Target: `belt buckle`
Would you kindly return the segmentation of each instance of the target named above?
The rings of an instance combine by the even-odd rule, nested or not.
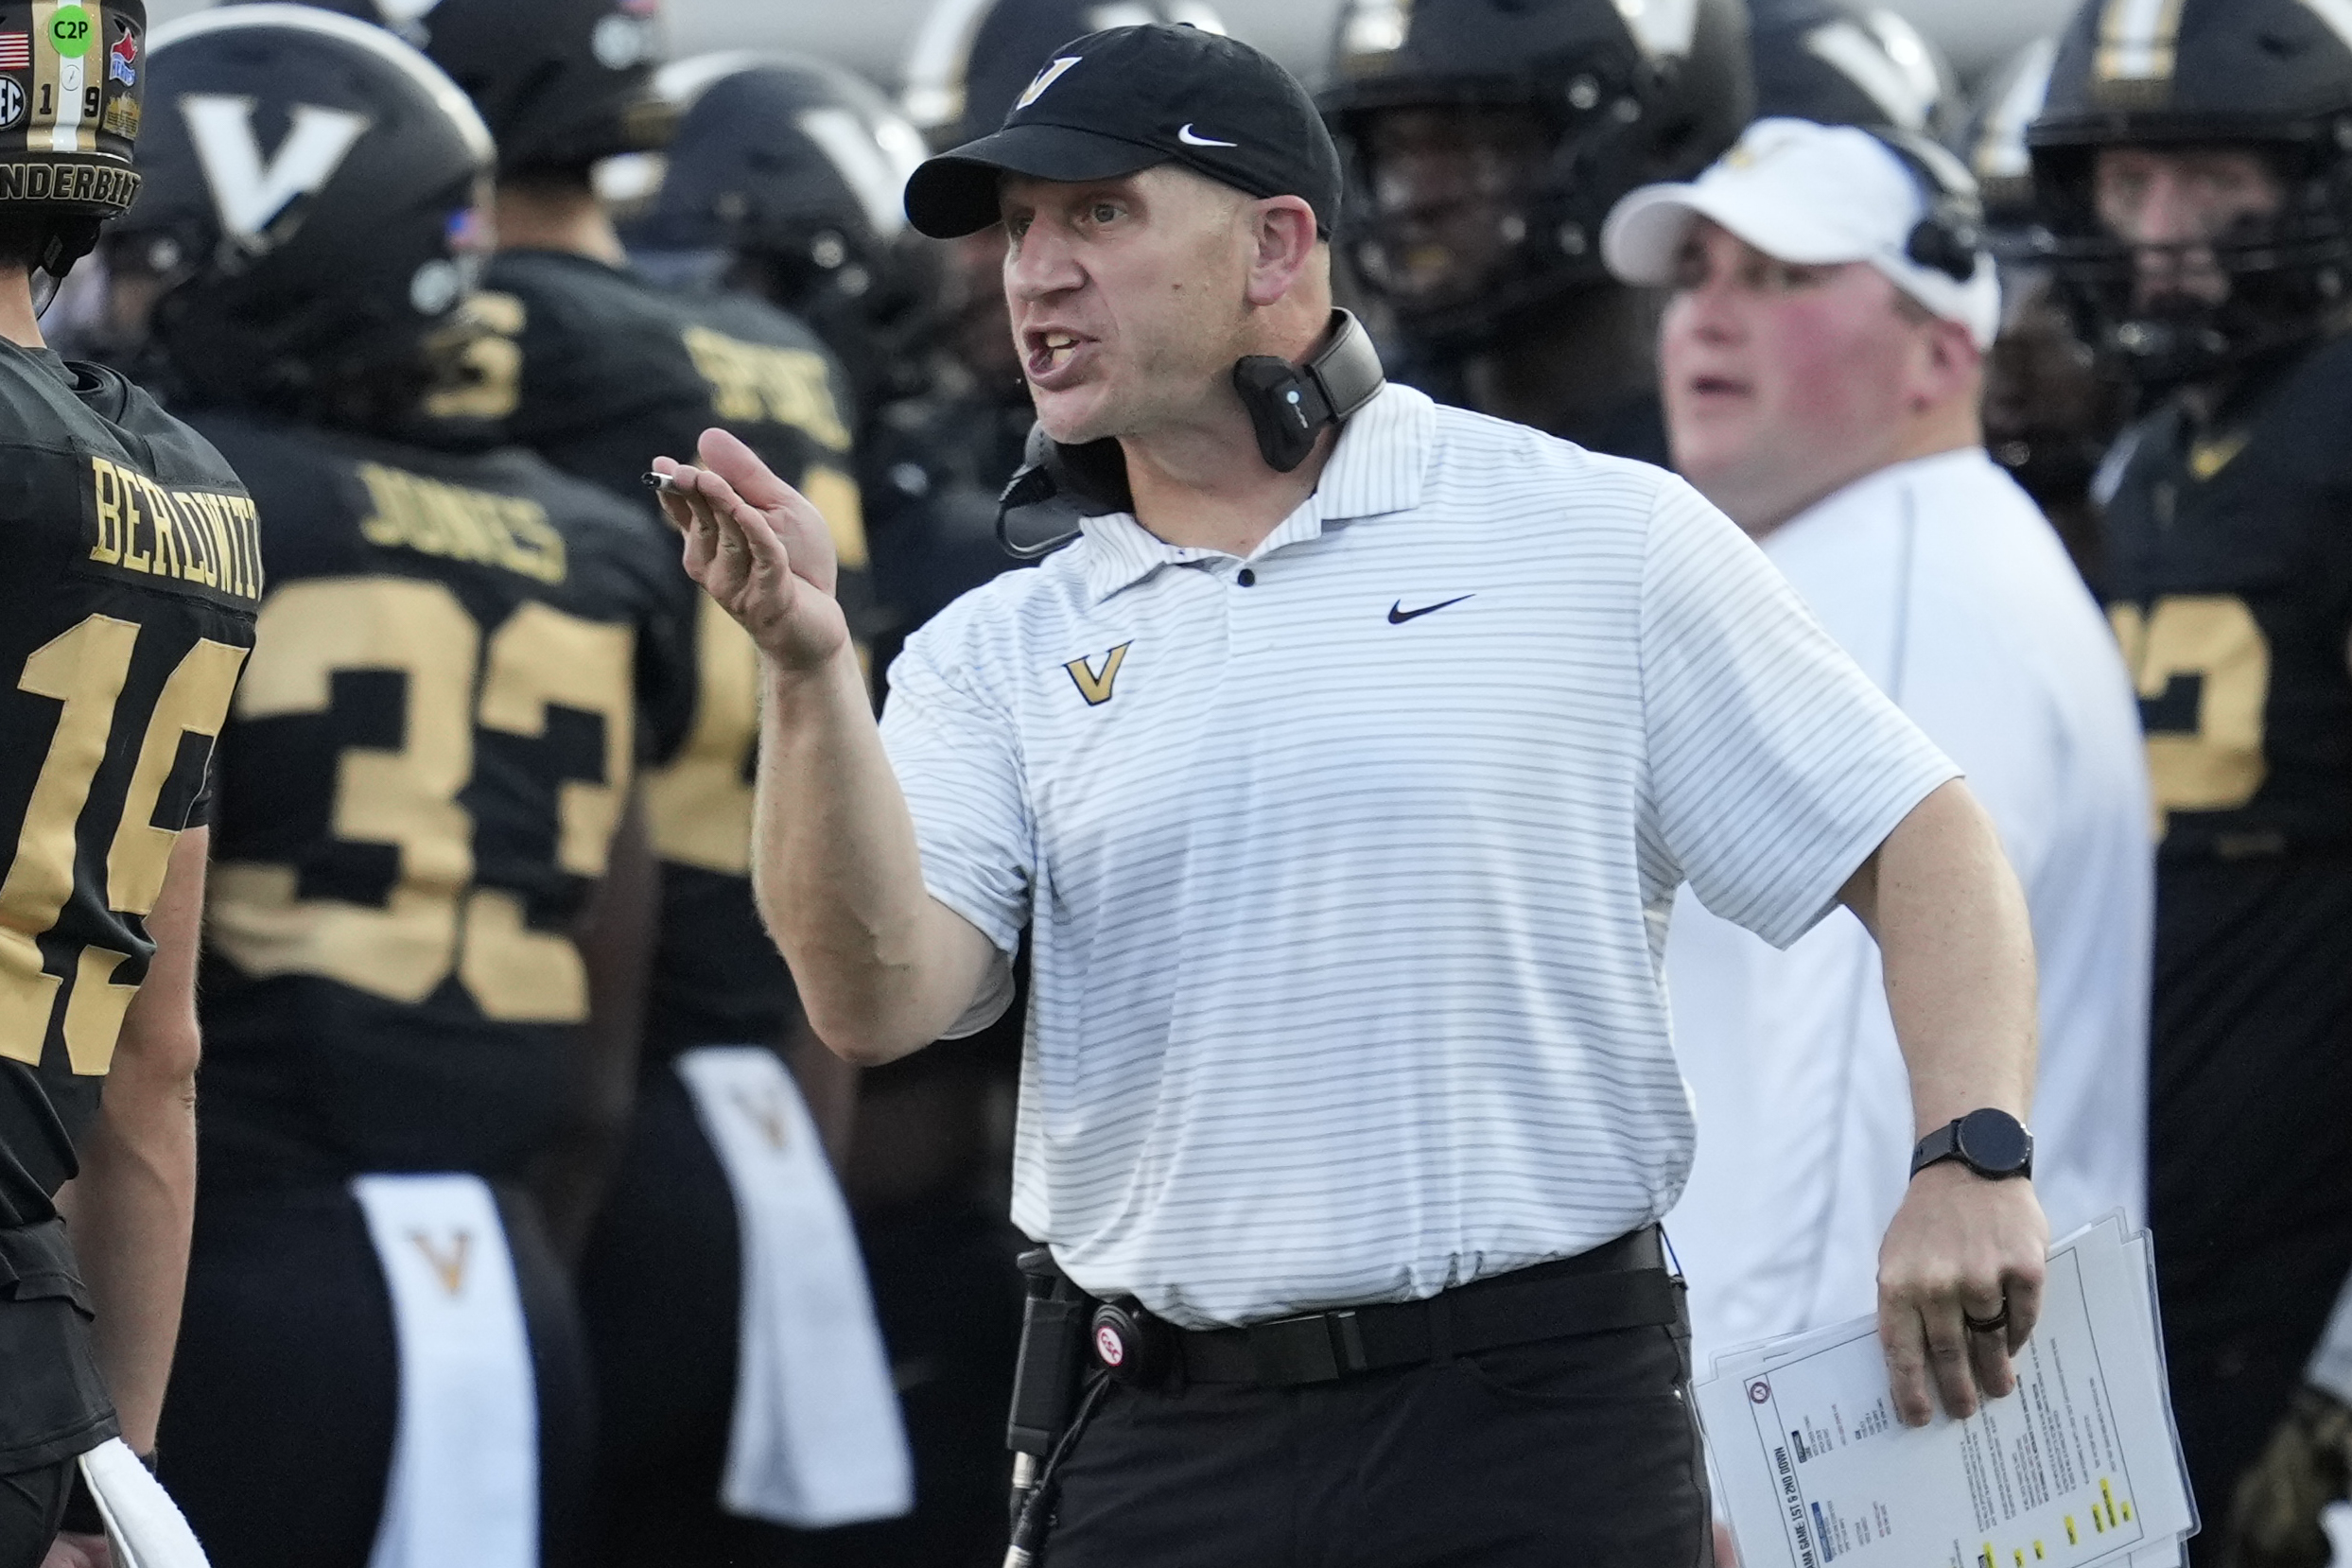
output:
[[[1256,1376],[1260,1385],[1282,1386],[1332,1382],[1367,1368],[1367,1357],[1353,1309],[1325,1313],[1306,1314],[1253,1325],[1245,1331]]]

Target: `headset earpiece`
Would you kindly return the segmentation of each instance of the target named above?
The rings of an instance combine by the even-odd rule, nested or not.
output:
[[[1277,472],[1291,472],[1307,459],[1325,427],[1342,423],[1385,385],[1385,373],[1368,332],[1350,312],[1333,310],[1328,344],[1300,366],[1274,356],[1251,356],[1237,361],[1231,374],[1234,387],[1251,419],[1262,458]]]
[[[1894,155],[1917,183],[1927,211],[1908,235],[1905,254],[1918,265],[1941,272],[1962,284],[1974,277],[1985,246],[1982,201],[1964,167],[1943,148],[1908,132],[1877,128],[1869,132]]]

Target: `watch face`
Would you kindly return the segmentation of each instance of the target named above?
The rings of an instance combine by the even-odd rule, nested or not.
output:
[[[1987,1108],[1974,1111],[1961,1120],[1957,1133],[1960,1151],[1968,1164],[1989,1174],[2010,1174],[2023,1169],[2030,1159],[2030,1136],[2017,1120],[1999,1110]]]

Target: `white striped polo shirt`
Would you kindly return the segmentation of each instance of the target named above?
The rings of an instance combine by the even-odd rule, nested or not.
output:
[[[928,888],[1009,955],[1033,925],[1034,982],[1019,1116],[1013,1219],[1097,1296],[1129,1295],[1184,1326],[1243,1323],[1306,1309],[1423,1297],[1471,1280],[1584,1250],[1664,1213],[1692,1162],[1693,1119],[1670,1047],[1660,964],[1668,909],[1686,879],[1710,909],[1784,946],[1824,915],[1846,879],[1916,802],[1958,772],[1838,650],[1752,544],[1679,479],[1389,387],[1347,425],[1315,492],[1247,560],[1165,545],[1125,514],[1093,520],[1071,549],[968,594],[915,635],[893,668],[883,735],[914,815]],[[962,1021],[976,1029],[1003,1007],[1001,988]]]

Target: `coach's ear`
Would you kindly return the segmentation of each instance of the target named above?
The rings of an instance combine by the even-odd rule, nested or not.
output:
[[[1254,200],[1246,210],[1253,242],[1253,255],[1245,296],[1252,306],[1265,307],[1282,301],[1309,273],[1318,251],[1316,220],[1311,206],[1300,197],[1286,195]]]
[[[1920,322],[1908,398],[1912,414],[1925,413],[1964,396],[1973,404],[1980,400],[1985,357],[1966,324],[1940,317],[1931,317]]]

